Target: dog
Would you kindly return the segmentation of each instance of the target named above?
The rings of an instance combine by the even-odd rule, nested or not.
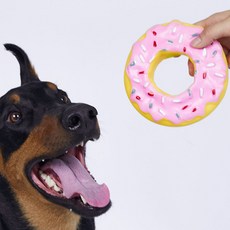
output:
[[[110,208],[111,204],[108,187],[104,184],[98,185],[86,166],[85,158],[87,141],[96,141],[100,136],[100,131],[97,119],[97,110],[92,106],[82,103],[72,103],[65,92],[59,89],[54,83],[41,81],[24,50],[13,44],[4,44],[6,50],[11,51],[18,61],[20,68],[21,86],[10,90],[0,98],[0,230],[53,230],[77,230],[92,230],[96,228],[94,218],[104,213]]]

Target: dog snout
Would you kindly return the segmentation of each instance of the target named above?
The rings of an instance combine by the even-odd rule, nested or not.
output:
[[[62,123],[65,129],[72,131],[80,130],[84,130],[86,131],[95,127],[95,123],[97,122],[97,114],[98,114],[97,110],[93,107],[89,105],[85,104],[75,104],[66,109],[63,114]]]

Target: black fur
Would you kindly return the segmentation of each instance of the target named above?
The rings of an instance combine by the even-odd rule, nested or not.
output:
[[[27,230],[31,230],[33,229],[29,226],[29,222],[24,218],[19,206],[16,201],[14,197],[14,195],[10,186],[6,179],[0,175],[0,225],[0,229],[9,230],[19,230],[23,229]]]
[[[95,228],[95,223],[94,218],[86,219],[87,218],[82,218],[80,224],[79,229],[77,230],[85,230],[83,229],[90,230],[94,230]]]

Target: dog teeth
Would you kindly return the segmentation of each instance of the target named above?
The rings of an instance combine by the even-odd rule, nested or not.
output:
[[[54,187],[56,184],[52,179],[50,176],[47,176],[45,181],[50,188]]]
[[[85,199],[81,194],[80,197],[83,203],[86,204],[87,204],[86,200]]]
[[[75,146],[78,147],[80,147],[78,146],[83,147],[84,146],[84,142],[83,141],[79,144]]]
[[[45,180],[46,180],[47,176],[47,174],[46,174],[41,171],[39,171],[39,173],[42,179]]]
[[[55,184],[53,188],[56,192],[60,192],[62,190]]]
[[[40,176],[49,187],[49,188],[53,188],[56,192],[60,192],[61,190],[57,185],[53,179],[51,177],[40,170],[39,172]]]

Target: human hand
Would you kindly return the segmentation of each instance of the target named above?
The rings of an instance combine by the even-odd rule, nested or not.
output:
[[[194,24],[197,25],[202,26],[204,29],[200,35],[192,41],[191,46],[195,48],[203,48],[211,44],[214,40],[218,40],[222,46],[226,57],[229,68],[230,68],[230,10],[222,12],[216,13],[205,19]],[[192,76],[194,76],[194,66],[191,61],[188,61],[189,73]]]

